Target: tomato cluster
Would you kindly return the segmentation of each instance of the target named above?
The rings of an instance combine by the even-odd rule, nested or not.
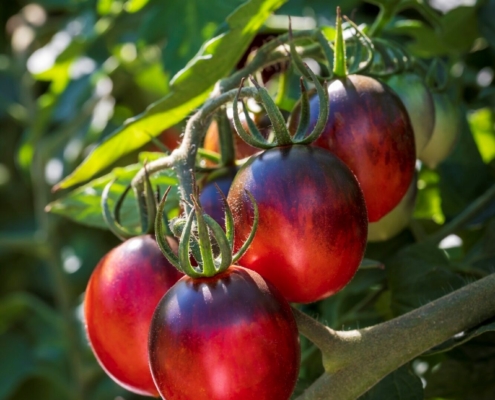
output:
[[[239,135],[234,143],[238,158],[251,157],[241,165],[225,164],[207,178],[200,194],[184,200],[184,216],[171,223],[171,231],[181,242],[164,236],[162,218],[166,194],[158,208],[155,238],[142,236],[128,240],[105,256],[95,269],[87,288],[85,303],[87,334],[97,359],[111,377],[129,390],[141,394],[172,399],[245,399],[288,400],[295,386],[299,370],[300,352],[297,327],[288,302],[309,303],[329,297],[346,286],[356,273],[364,255],[367,240],[386,240],[406,227],[413,212],[417,186],[416,157],[432,168],[445,158],[455,142],[458,126],[453,122],[454,107],[446,94],[432,93],[419,76],[409,71],[382,79],[361,74],[348,74],[336,57],[333,77],[325,89],[311,70],[296,58],[295,64],[314,85],[317,96],[309,97],[301,80],[301,104],[293,110],[289,127],[266,90],[253,81],[273,128],[272,134],[262,133],[248,115],[241,121],[238,108],[240,88],[234,101],[232,125]],[[203,145],[213,151],[220,149],[217,128],[213,123]],[[334,50],[338,56],[340,45],[338,39]]]

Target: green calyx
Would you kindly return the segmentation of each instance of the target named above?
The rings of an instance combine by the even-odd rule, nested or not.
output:
[[[296,144],[310,144],[320,136],[324,129],[329,113],[329,101],[326,87],[320,83],[318,79],[308,66],[301,60],[300,65],[296,65],[296,69],[304,71],[302,75],[309,78],[314,83],[319,99],[319,111],[317,123],[311,133],[307,134],[309,126],[309,97],[301,77],[301,101],[303,113],[301,116],[296,133],[292,136],[280,111],[266,89],[258,84],[255,80],[251,78],[253,84],[257,90],[259,98],[263,105],[272,124],[274,133],[274,140],[271,142],[264,137],[258,129],[250,117],[245,104],[242,100],[241,102],[249,130],[249,132],[245,130],[241,122],[237,105],[239,101],[239,94],[245,80],[242,80],[239,90],[234,100],[233,117],[234,126],[238,134],[244,141],[252,146],[265,149]]]
[[[122,240],[128,239],[137,235],[120,224],[120,210],[123,204],[125,197],[132,186],[128,185],[117,201],[113,213],[110,208],[109,201],[109,197],[112,187],[116,180],[115,178],[106,185],[102,193],[101,202],[103,217],[110,231]],[[144,168],[146,177],[144,191],[136,194],[137,205],[139,210],[141,225],[141,234],[152,234],[154,231],[157,203],[156,197],[151,184],[145,161]]]
[[[172,265],[182,272],[193,278],[211,277],[224,271],[243,256],[254,238],[258,224],[259,216],[257,204],[250,192],[246,191],[254,210],[254,222],[249,236],[237,253],[233,254],[234,236],[234,223],[232,213],[223,192],[217,187],[225,207],[225,232],[215,220],[205,213],[199,202],[197,194],[191,196],[192,210],[186,217],[173,221],[171,228],[172,233],[179,239],[179,248],[177,256],[173,251],[166,239],[162,217],[166,201],[170,188],[166,192],[158,205],[155,227],[156,240],[162,252]],[[191,262],[191,254],[198,265],[194,267]],[[213,240],[218,251],[214,252]]]

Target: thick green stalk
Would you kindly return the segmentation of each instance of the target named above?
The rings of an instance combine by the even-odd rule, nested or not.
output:
[[[326,372],[296,400],[352,400],[360,396],[391,372],[435,346],[457,334],[479,324],[495,315],[495,274],[491,274],[458,290],[395,319],[364,329],[348,331],[333,331],[307,316],[301,316],[299,311],[295,313],[300,331],[322,349]]]

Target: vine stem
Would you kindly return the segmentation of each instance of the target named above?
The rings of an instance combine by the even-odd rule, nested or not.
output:
[[[213,91],[208,101],[189,119],[181,146],[169,155],[149,163],[147,167],[149,175],[168,168],[175,168],[179,176],[182,198],[188,198],[192,192],[192,184],[191,171],[194,167],[198,145],[202,140],[211,120],[211,114],[222,105],[233,100],[237,91],[236,87],[240,84],[242,78],[254,73],[258,69],[287,59],[289,53],[285,43],[289,40],[289,34],[279,36],[276,40],[269,42],[259,49],[252,61],[242,69],[220,81]],[[135,192],[141,192],[144,186],[145,172],[142,168],[133,179],[132,185]],[[300,50],[301,56],[316,56],[321,55],[320,45],[316,44],[305,47]],[[293,33],[293,38],[297,40],[311,38],[318,34],[314,31],[301,31]],[[257,93],[254,88],[242,88],[239,97],[256,97]],[[280,46],[284,46],[280,51],[276,48]],[[186,205],[186,211],[190,206]]]
[[[380,8],[379,14],[373,24],[370,28],[368,32],[368,36],[371,37],[379,35],[379,34],[396,13],[396,6],[397,0],[394,4],[386,4],[388,5],[379,4]],[[368,1],[368,2],[376,4],[374,1]]]
[[[300,332],[321,349],[326,372],[296,400],[352,400],[363,394],[388,374],[419,355],[459,333],[477,325],[495,314],[495,274],[491,274],[458,290],[399,317],[377,325],[363,329],[347,331],[334,331],[298,310],[293,310]]]

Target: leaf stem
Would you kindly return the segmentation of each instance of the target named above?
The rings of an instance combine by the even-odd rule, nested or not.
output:
[[[392,320],[367,328],[350,331],[333,331],[308,316],[302,316],[300,311],[294,312],[300,332],[322,349],[326,372],[296,400],[319,400],[328,399],[349,400],[357,398],[368,390],[388,374],[431,348],[442,343],[456,334],[473,327],[495,315],[495,273],[483,278],[426,305]]]

